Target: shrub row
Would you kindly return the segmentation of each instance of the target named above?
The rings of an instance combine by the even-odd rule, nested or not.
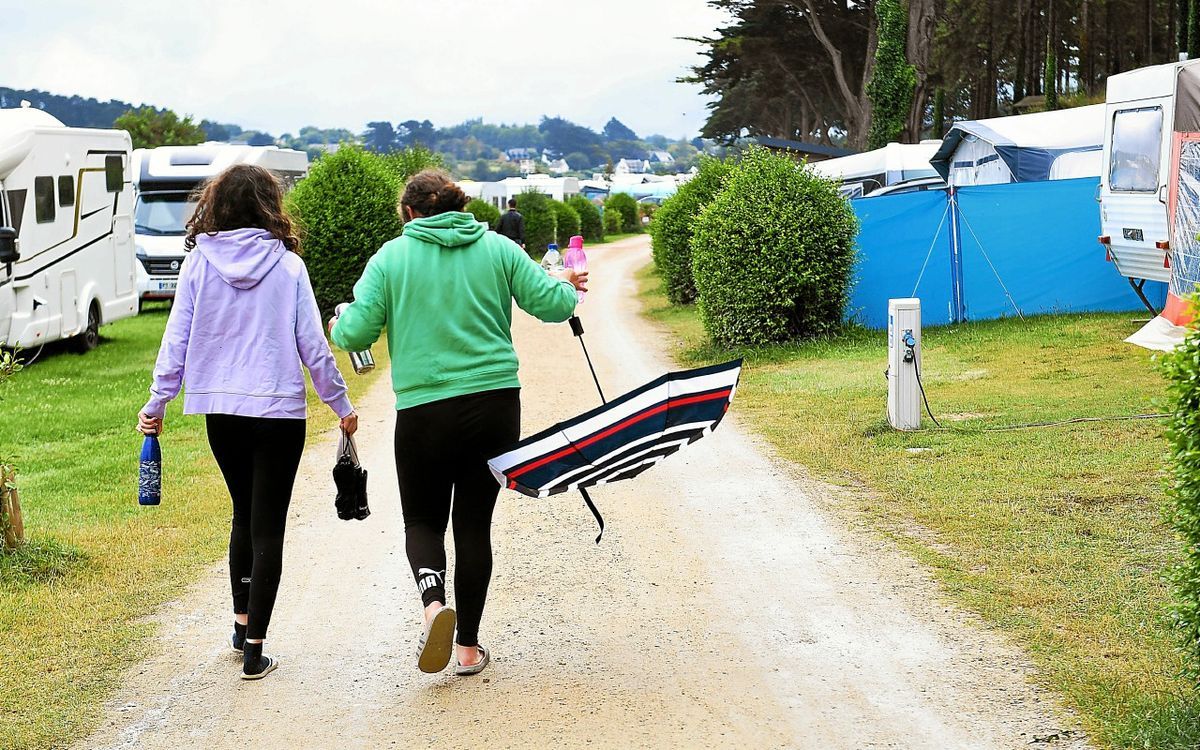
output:
[[[606,213],[610,211],[620,212],[620,232],[628,233],[641,231],[639,207],[637,201],[630,195],[623,193],[612,193],[605,201],[604,205]]]
[[[599,208],[583,195],[575,195],[568,199],[567,204],[574,208],[580,219],[580,231],[586,242],[591,243],[603,242],[605,233]]]

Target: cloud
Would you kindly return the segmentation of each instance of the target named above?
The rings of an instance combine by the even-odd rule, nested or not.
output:
[[[725,19],[701,0],[515,0],[505,3],[478,0],[290,2],[259,0],[209,0],[203,4],[132,0],[112,5],[73,0],[44,0],[17,10],[0,31],[6,65],[0,84],[156,104],[202,117],[280,133],[308,125],[362,129],[369,120],[429,119],[442,126],[474,117],[507,122],[535,122],[543,114],[559,115],[598,128],[613,114],[641,134],[693,135],[706,119],[705,101],[697,87],[673,82],[698,60],[699,46],[676,37],[707,35]]]

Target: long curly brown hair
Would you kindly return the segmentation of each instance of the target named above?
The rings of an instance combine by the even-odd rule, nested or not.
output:
[[[300,239],[295,226],[283,207],[283,187],[278,178],[270,171],[257,165],[238,164],[228,168],[198,189],[196,210],[186,226],[185,249],[190,250],[196,246],[196,236],[201,233],[212,235],[221,231],[245,228],[257,228],[265,230],[281,241],[288,250],[300,254]]]

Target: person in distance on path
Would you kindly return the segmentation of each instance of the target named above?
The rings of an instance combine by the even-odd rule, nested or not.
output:
[[[150,399],[139,414],[139,431],[159,435],[167,403],[177,396],[186,379],[184,414],[205,414],[209,443],[232,498],[233,514],[229,546],[229,561],[235,623],[230,645],[243,656],[243,679],[259,679],[275,669],[279,661],[261,653],[279,586],[286,515],[306,436],[306,388],[302,366],[308,369],[319,397],[340,417],[342,429],[353,435],[358,421],[321,325],[320,314],[300,251],[300,243],[282,206],[283,190],[277,178],[263,167],[241,164],[226,169],[203,189],[183,243],[189,251],[180,270],[178,286],[155,367]]]
[[[499,487],[486,462],[509,449],[518,441],[520,412],[518,364],[511,337],[512,302],[544,322],[563,322],[574,312],[577,291],[587,289],[587,273],[568,269],[552,277],[511,240],[492,232],[463,210],[468,199],[443,171],[426,170],[409,179],[398,207],[406,223],[401,236],[385,244],[368,263],[354,290],[354,302],[330,323],[334,344],[349,351],[370,348],[386,326],[396,404],[395,453],[409,563],[424,607],[425,630],[418,645],[418,668],[431,673],[443,670],[456,650],[458,675],[476,674],[489,664],[490,652],[479,644],[478,633],[492,571],[491,522]],[[456,611],[447,607],[445,533],[451,520],[457,564],[453,577]]]
[[[517,201],[513,199],[508,199],[508,212],[503,214],[498,224],[496,232],[510,239],[525,250],[525,237],[523,217],[517,210]]]

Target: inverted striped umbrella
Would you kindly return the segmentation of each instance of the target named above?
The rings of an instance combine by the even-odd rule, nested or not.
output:
[[[732,401],[740,374],[741,359],[723,364],[666,374],[597,408],[523,440],[510,451],[489,461],[490,469],[502,485],[532,497],[542,497],[578,489],[604,532],[604,522],[587,492],[587,488],[634,477],[712,431],[719,424]],[[583,329],[574,318],[571,325],[579,336]]]

